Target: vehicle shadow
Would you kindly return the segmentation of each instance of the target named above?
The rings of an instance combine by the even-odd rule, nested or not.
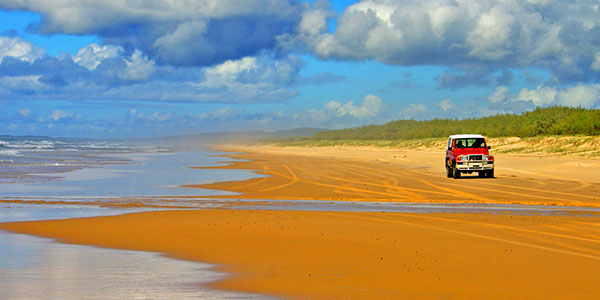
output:
[[[492,177],[481,177],[477,175],[462,175],[458,178],[452,178],[458,180],[463,179],[467,179],[472,180],[479,179],[483,180],[488,179],[494,179],[498,178],[496,176]]]

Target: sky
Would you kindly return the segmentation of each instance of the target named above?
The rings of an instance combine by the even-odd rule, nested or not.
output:
[[[498,1],[428,0],[303,1],[299,0],[180,0],[119,1],[115,0],[2,0],[0,4],[0,135],[43,135],[67,137],[120,138],[186,135],[208,132],[251,130],[273,131],[298,127],[341,128],[383,123],[400,119],[469,118],[508,113],[520,113],[540,107],[561,106],[600,108],[600,0],[555,1],[551,0]]]

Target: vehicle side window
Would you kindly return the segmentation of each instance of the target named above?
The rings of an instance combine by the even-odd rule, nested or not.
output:
[[[447,148],[451,148],[452,146],[452,140],[453,139],[449,138],[447,146]]]

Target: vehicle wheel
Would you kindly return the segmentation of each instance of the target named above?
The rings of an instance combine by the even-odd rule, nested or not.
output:
[[[452,172],[453,174],[453,178],[456,179],[460,178],[461,177],[461,173],[460,172],[456,167],[455,163],[453,166]]]
[[[479,172],[478,173],[478,177],[482,178],[487,177],[488,173],[487,171],[481,171]]]
[[[447,161],[445,164],[446,170],[446,174],[448,179],[449,178],[453,177],[453,169],[449,166],[448,165]]]
[[[487,172],[487,177],[490,178],[494,178],[494,169],[492,169]]]

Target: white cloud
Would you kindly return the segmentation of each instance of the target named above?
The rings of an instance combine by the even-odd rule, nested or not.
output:
[[[481,15],[477,21],[477,23],[467,37],[466,42],[470,50],[468,55],[485,60],[497,60],[511,54],[511,40],[512,36],[511,31],[513,25],[515,21],[515,17],[509,12],[505,11],[505,8],[500,6],[494,6],[490,11]]]
[[[72,56],[72,60],[79,65],[86,68],[90,70],[96,69],[99,64],[103,61],[110,58],[114,58],[120,56],[124,50],[120,47],[109,45],[100,46],[100,45],[93,43],[80,49],[75,56]]]
[[[538,106],[547,105],[552,103],[556,100],[556,96],[558,92],[556,88],[540,85],[534,90],[529,90],[525,88],[521,89],[517,97],[517,100],[522,101],[531,101],[534,105]]]
[[[53,111],[53,112],[49,118],[55,121],[58,121],[62,119],[72,117],[73,115],[73,113],[57,110]]]
[[[596,84],[586,85],[582,84],[578,84],[574,86],[563,88],[558,88],[550,86],[539,85],[536,89],[528,89],[524,88],[517,94],[510,94],[507,88],[503,87],[498,87],[492,95],[488,96],[488,102],[492,105],[505,108],[516,107],[522,110],[524,103],[529,103],[534,105],[534,107],[543,106],[556,105],[576,107],[580,106],[588,108],[593,107],[600,99],[600,85]]]
[[[427,112],[427,107],[423,104],[420,103],[416,104],[411,104],[404,108],[398,115],[404,118],[414,118],[423,117],[426,112]]]
[[[255,57],[245,57],[238,60],[230,60],[223,63],[214,67],[208,68],[205,71],[209,80],[226,81],[236,81],[241,74],[255,70],[258,68],[257,63]]]
[[[441,101],[437,104],[438,108],[445,112],[448,111],[454,107],[451,100],[447,98]]]
[[[212,67],[177,67],[156,63],[137,49],[130,53],[107,51],[111,48],[100,48],[89,44],[80,51],[80,55],[58,58],[47,56],[35,61],[32,65],[23,62],[0,69],[0,99],[27,100],[121,100],[181,102],[257,103],[282,101],[298,94],[294,85],[305,62],[296,56],[279,56],[263,55],[256,57],[245,57],[238,60],[230,60]],[[32,74],[24,76],[11,76],[15,73]],[[90,69],[79,66],[85,62]]]
[[[10,77],[8,76],[4,77],[0,77],[0,87],[7,88],[13,91],[22,92],[24,91],[29,92],[35,92],[43,90],[47,88],[45,84],[40,81],[41,76],[37,75],[31,75],[29,76],[14,76]]]
[[[42,19],[39,29],[42,34],[54,34],[95,35],[107,43],[129,49],[138,48],[146,55],[160,63],[182,66],[209,66],[225,61],[258,54],[265,50],[275,50],[277,36],[293,31],[300,21],[301,12],[310,8],[303,3],[295,0],[215,0],[193,1],[181,0],[159,1],[72,0],[68,1],[42,0],[5,0],[0,2],[0,8],[11,10],[24,10],[42,15]]]
[[[600,85],[585,85],[580,84],[560,91],[557,96],[557,103],[561,105],[575,107],[590,107],[594,105],[600,98]]]
[[[581,0],[564,2],[558,1],[529,1],[500,1],[490,0],[468,1],[428,0],[421,1],[403,0],[363,0],[348,7],[338,19],[336,31],[332,33],[322,26],[300,27],[297,39],[306,45],[312,52],[325,59],[340,59],[357,60],[374,59],[385,63],[403,65],[441,65],[463,68],[476,65],[491,70],[509,67],[539,67],[552,71],[559,79],[586,78],[590,80],[596,77],[585,68],[586,63],[594,60],[594,55],[600,51],[600,45],[594,42],[598,37],[597,33],[600,29],[600,20],[597,13],[597,3]],[[311,24],[322,24],[328,15],[309,11]],[[314,18],[321,17],[320,23]]]
[[[317,9],[309,10],[304,13],[300,22],[298,26],[298,30],[304,35],[309,36],[315,36],[325,31],[329,30],[327,22],[327,19],[331,17],[332,13],[326,9],[322,8]]]
[[[337,128],[341,128],[371,123],[380,123],[389,121],[388,115],[385,110],[386,106],[378,96],[372,95],[366,95],[363,99],[361,103],[355,105],[354,101],[348,101],[344,103],[336,101],[330,101],[326,103],[320,108],[312,108],[305,111],[301,111],[290,115],[282,114],[269,114],[269,119],[272,124],[276,124],[281,127],[301,127],[305,126],[312,127]]]
[[[337,117],[350,116],[361,119],[374,117],[381,113],[384,108],[384,105],[382,101],[379,97],[372,95],[366,95],[361,104],[357,105],[352,101],[349,101],[343,104],[335,101],[330,101],[324,105],[324,109],[326,112],[330,112]]]
[[[18,37],[10,38],[11,37],[0,36],[0,63],[2,63],[5,57],[11,57],[23,61],[32,62],[36,59],[41,58],[44,53],[43,49],[37,47],[31,43],[22,39]]]
[[[149,60],[141,51],[135,50],[132,54],[130,58],[123,59],[125,63],[126,67],[118,76],[122,79],[133,80],[145,80],[154,73],[155,69],[154,65],[154,61]]]
[[[91,4],[86,0],[74,0],[68,1],[68,5],[56,5],[56,0],[3,0],[1,6],[8,9],[21,9],[39,12],[49,16],[44,25],[45,30],[52,32],[65,32],[71,34],[79,34],[114,25],[131,23],[135,21],[141,22],[145,19],[154,22],[188,20],[196,17],[207,18],[223,18],[256,14],[273,14],[277,13],[284,17],[294,12],[293,1],[263,0],[251,0],[241,3],[237,0],[175,1],[130,1],[96,0]]]
[[[149,119],[152,121],[165,122],[173,119],[176,116],[171,112],[159,112],[157,111],[152,114]]]
[[[487,98],[490,103],[495,103],[502,102],[506,100],[509,93],[509,91],[508,87],[504,86],[499,86],[495,89],[494,93]]]

